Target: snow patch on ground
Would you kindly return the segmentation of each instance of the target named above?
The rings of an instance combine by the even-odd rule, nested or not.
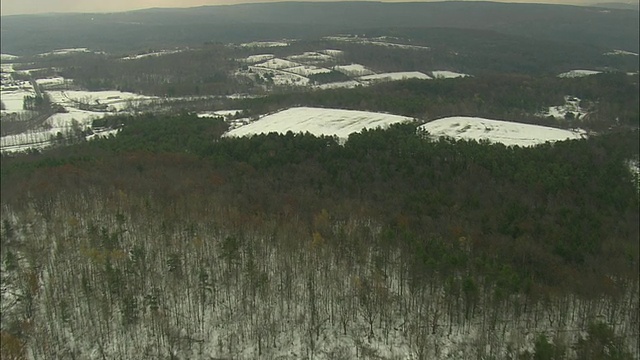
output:
[[[235,116],[240,113],[242,113],[242,110],[216,110],[218,111],[214,111],[200,112],[195,115],[200,118],[204,118],[231,117]]]
[[[516,145],[528,147],[533,146],[547,142],[552,142],[573,139],[581,139],[587,135],[581,131],[572,131],[541,126],[480,118],[474,117],[448,117],[429,122],[420,126],[418,129],[429,133],[432,138],[447,137],[457,139],[483,141],[488,141],[492,143],[501,143],[508,146]]]
[[[432,71],[432,75],[434,79],[448,79],[452,78],[469,77],[470,75],[462,73],[452,72],[454,71],[437,70],[439,71]]]
[[[279,41],[255,41],[257,42],[252,42],[240,44],[241,47],[257,47],[261,48],[276,47],[285,47],[290,45],[289,42]]]
[[[312,62],[318,62],[329,61],[333,59],[333,56],[319,52],[303,52],[305,53],[290,56],[286,58],[293,61]]]
[[[273,59],[275,56],[272,54],[255,54],[257,55],[252,55],[247,57],[247,58],[241,60],[241,61],[249,63],[254,63],[263,62],[267,60]]]
[[[421,72],[414,71],[412,72],[395,72],[385,73],[363,76],[358,79],[361,81],[369,82],[384,81],[392,81],[410,79],[432,79],[431,77]]]
[[[35,56],[43,57],[47,56],[64,55],[75,53],[87,53],[92,52],[87,48],[69,48],[65,49],[59,49],[48,52],[42,53]]]
[[[604,53],[603,55],[608,56],[622,55],[624,56],[628,55],[629,56],[638,56],[638,54],[633,52],[622,50],[612,50],[612,51]]]
[[[376,74],[373,71],[360,64],[352,64],[348,65],[339,65],[334,67],[335,70],[343,73],[349,76],[362,76]]]
[[[14,60],[18,58],[19,58],[19,56],[8,54],[3,53],[1,54],[0,55],[0,61],[7,61]]]
[[[256,121],[244,126],[239,127],[226,133],[225,136],[234,137],[250,136],[257,134],[277,133],[284,134],[290,131],[294,133],[310,133],[317,136],[325,135],[337,137],[343,141],[347,140],[350,134],[362,131],[364,129],[385,128],[392,124],[410,122],[413,118],[388,114],[349,110],[302,107],[298,107],[285,110],[263,117]]]
[[[603,72],[592,70],[583,70],[579,69],[577,70],[571,70],[567,72],[559,74],[558,77],[561,78],[572,78],[581,77],[599,74]]]
[[[0,71],[4,73],[11,73],[15,72],[14,67],[13,69],[14,64],[12,63],[4,63],[0,64]]]

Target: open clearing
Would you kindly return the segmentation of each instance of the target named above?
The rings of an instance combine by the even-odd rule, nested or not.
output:
[[[350,134],[362,131],[364,129],[387,128],[390,124],[409,122],[414,120],[412,118],[396,115],[361,111],[304,107],[296,107],[265,116],[250,124],[236,128],[226,133],[225,136],[234,137],[250,136],[258,134],[276,133],[285,134],[290,131],[294,133],[310,133],[317,136],[336,136],[342,141],[346,141]]]
[[[492,143],[501,143],[508,146],[516,145],[526,147],[533,146],[547,142],[552,142],[573,139],[580,139],[586,136],[584,132],[566,130],[542,126],[487,119],[474,117],[448,117],[429,122],[420,126],[419,130],[428,132],[431,137],[435,138],[446,137],[458,140],[465,140],[488,141]]]

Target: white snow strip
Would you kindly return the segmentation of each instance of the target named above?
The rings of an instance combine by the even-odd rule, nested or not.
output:
[[[310,133],[317,136],[325,135],[337,137],[343,141],[347,140],[350,134],[362,131],[364,129],[385,128],[392,124],[414,121],[410,118],[402,116],[388,114],[349,110],[301,107],[287,109],[277,113],[265,116],[254,122],[227,132],[225,136],[234,137],[249,136],[257,134],[277,133],[284,134],[290,131],[294,133]]]
[[[580,139],[586,136],[584,132],[580,131],[572,131],[541,126],[480,118],[474,117],[448,117],[429,122],[420,126],[420,130],[428,132],[431,137],[438,138],[442,136],[456,139],[473,140],[479,141],[484,140],[493,143],[501,143],[508,146],[516,145],[526,147],[533,146],[547,142],[552,142],[570,139]]]
[[[622,50],[612,50],[614,51],[607,52],[602,55],[608,56],[623,55],[638,56],[639,54],[633,52]]]
[[[136,60],[149,57],[156,57],[171,54],[178,53],[182,51],[183,50],[161,50],[163,51],[152,52],[143,54],[127,56],[128,57],[121,58],[121,60]]]
[[[597,74],[601,73],[600,71],[588,70],[583,70],[577,69],[579,70],[571,70],[567,72],[559,74],[558,77],[561,78],[572,78],[588,76]]]
[[[289,46],[289,42],[277,41],[259,41],[255,42],[252,42],[240,44],[241,47],[284,47]]]
[[[322,84],[316,86],[316,88],[321,89],[328,89],[347,88],[353,88],[360,85],[364,85],[359,82],[354,80],[349,80],[351,81],[338,82]]]
[[[431,79],[431,77],[421,72],[414,71],[412,72],[396,72],[384,73],[372,75],[363,76],[359,78],[359,80],[368,82],[375,81],[389,81],[409,79]]]
[[[92,52],[87,48],[68,48],[66,49],[62,49],[54,50],[50,52],[46,52],[41,54],[35,55],[41,57],[53,55],[64,55],[74,53],[85,53]]]
[[[302,54],[294,55],[287,57],[287,59],[295,61],[316,62],[320,62],[332,60],[334,56],[332,56],[318,52],[305,52]]]

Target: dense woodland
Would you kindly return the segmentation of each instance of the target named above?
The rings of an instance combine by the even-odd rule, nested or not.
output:
[[[86,141],[91,131],[76,122],[52,138],[51,148],[1,156],[0,198],[0,359],[316,359],[410,359],[617,360],[640,359],[640,179],[632,170],[640,158],[638,56],[604,54],[616,49],[638,52],[638,12],[583,7],[455,1],[438,3],[277,3],[179,9],[156,9],[112,14],[57,14],[2,17],[2,52],[22,55],[15,63],[13,79],[27,81],[57,75],[74,81],[58,85],[58,89],[117,90],[159,96],[156,100],[130,107],[131,113],[94,120],[93,129],[119,129],[117,136]],[[415,122],[352,134],[348,140],[291,133],[228,139],[223,135],[230,125],[221,118],[198,118],[197,111],[240,109],[236,117],[252,119],[295,105],[386,112],[415,118]],[[237,73],[248,68],[246,56],[269,53],[281,58],[324,49],[342,50],[342,54],[315,64],[328,68],[357,62],[376,72],[449,70],[473,75],[467,78],[399,81],[332,90],[277,85]],[[434,138],[417,130],[420,123],[446,116],[475,116],[589,131],[588,139],[543,144],[532,148]],[[545,117],[544,111],[577,97],[585,116]],[[25,99],[25,107],[39,112],[32,122],[57,110],[45,96]],[[336,71],[308,76],[314,85],[349,80],[347,75]],[[288,39],[289,46],[258,48],[238,44],[256,40]],[[30,122],[4,116],[2,134],[20,131]],[[580,78],[558,78],[557,74],[574,69],[598,70],[604,73]],[[87,47],[92,52],[50,56],[34,54],[70,47]],[[124,58],[163,50],[173,52],[134,60]],[[359,41],[379,38],[414,48]]]
[[[11,299],[3,299],[3,319],[11,319],[3,332],[3,357],[28,353],[35,357],[96,358],[317,358],[441,358],[448,354],[454,358],[569,359],[630,359],[638,357],[638,182],[628,170],[627,161],[638,157],[638,132],[626,130],[587,139],[525,148],[452,140],[434,141],[417,132],[415,123],[352,135],[343,147],[333,138],[288,134],[236,139],[220,138],[227,126],[222,120],[202,119],[186,114],[177,117],[151,115],[110,119],[125,126],[117,137],[63,147],[41,154],[3,157],[1,179],[3,285],[14,290]]]

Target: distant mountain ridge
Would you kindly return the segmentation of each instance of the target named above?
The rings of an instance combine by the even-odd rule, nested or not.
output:
[[[108,49],[148,47],[163,41],[169,44],[189,45],[207,41],[230,42],[288,37],[295,38],[315,37],[339,32],[356,33],[365,29],[397,27],[410,28],[433,28],[438,27],[489,30],[505,34],[545,40],[582,43],[637,52],[639,40],[638,32],[639,20],[638,12],[612,9],[605,11],[599,8],[562,5],[449,1],[421,3],[342,2],[288,2],[209,6],[179,9],[150,9],[118,13],[96,14],[63,14],[2,16],[2,51],[6,53],[26,53],[50,50],[45,47],[86,47]]]

